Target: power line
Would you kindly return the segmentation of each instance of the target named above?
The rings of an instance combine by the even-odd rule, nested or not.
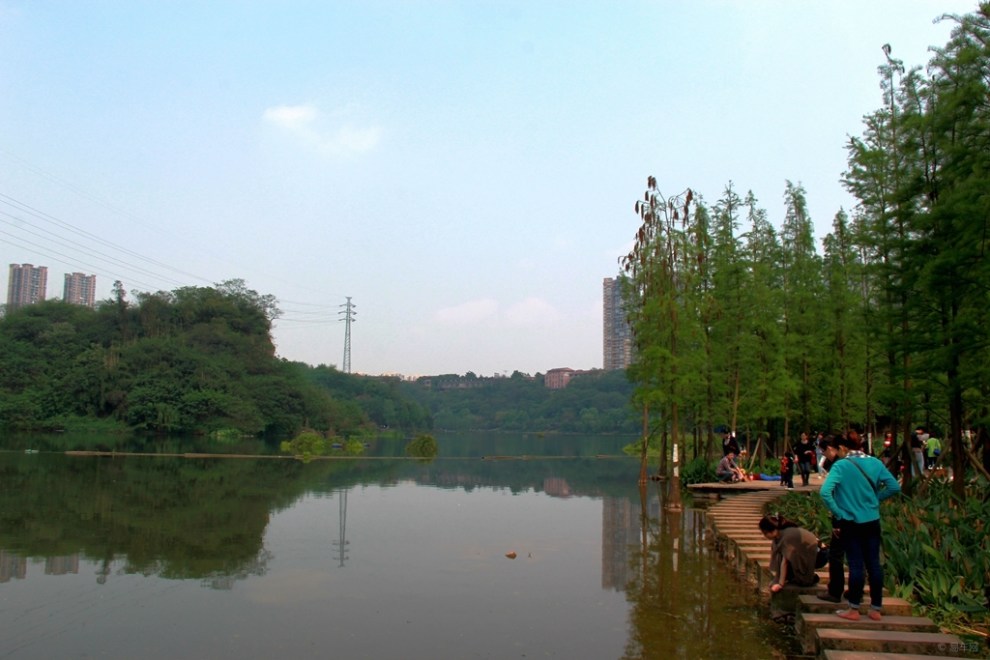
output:
[[[169,270],[193,279],[211,283],[209,279],[177,268],[114,243],[64,221],[57,217],[39,210],[8,195],[0,192],[0,203],[4,203],[41,220],[62,228],[74,234],[113,248],[125,254],[163,269]],[[27,224],[32,224],[22,218],[5,214]]]
[[[90,202],[102,207],[134,224],[140,225],[173,238],[178,238],[173,232],[164,232],[159,226],[143,221],[140,217],[117,206],[103,198],[84,189],[0,147],[0,155],[14,162],[32,174],[55,184]],[[157,264],[161,267],[184,275],[192,279],[212,284],[211,279],[176,269],[169,265],[144,256],[119,246],[114,246],[140,259]],[[265,273],[268,279],[309,290],[322,296],[327,295],[327,290],[323,288],[315,289],[296,279],[286,279],[270,273]],[[204,248],[201,241],[187,242],[183,249],[189,252],[203,253]],[[107,241],[74,227],[69,223],[63,223],[72,230],[79,231],[102,243],[109,244]],[[211,252],[207,255],[211,261],[218,261],[217,255]],[[241,265],[226,261],[228,265],[239,267]]]
[[[177,267],[103,238],[74,224],[0,191],[0,204],[9,207],[14,213],[0,210],[0,223],[7,225],[13,232],[0,230],[0,234],[9,237],[6,243],[47,260],[63,264],[75,270],[85,270],[111,280],[119,280],[152,291],[166,288],[144,281],[150,278],[175,288],[187,285],[190,280],[213,285],[213,280]],[[0,148],[0,154],[17,163],[33,174],[69,190],[75,194],[137,224],[149,226],[134,215]],[[332,306],[301,301],[279,301],[291,305],[278,320],[294,326],[322,325],[339,321]],[[197,243],[191,249],[202,249],[202,245]],[[120,257],[105,250],[120,252]],[[300,286],[300,282],[292,280],[293,286]],[[320,293],[326,295],[326,290],[321,288]]]

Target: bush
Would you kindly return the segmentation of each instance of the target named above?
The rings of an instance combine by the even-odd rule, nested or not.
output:
[[[326,439],[317,431],[311,429],[307,429],[300,432],[292,441],[285,441],[281,443],[280,448],[282,452],[289,453],[307,460],[311,459],[314,456],[324,455],[328,447]]]
[[[436,440],[433,436],[426,434],[422,434],[407,444],[405,451],[407,456],[423,458],[430,458],[435,457],[438,453],[438,444]]]
[[[682,485],[685,486],[692,484],[713,482],[717,480],[716,473],[717,464],[707,461],[701,457],[697,457],[686,464],[681,470],[680,476]]]

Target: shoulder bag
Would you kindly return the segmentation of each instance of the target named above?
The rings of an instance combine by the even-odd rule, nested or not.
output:
[[[869,477],[863,468],[856,463],[858,462],[851,460],[848,461],[855,466],[861,473],[867,481],[871,486],[875,494],[878,495],[878,488],[876,484]]]

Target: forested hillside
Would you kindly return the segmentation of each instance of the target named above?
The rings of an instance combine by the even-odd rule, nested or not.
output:
[[[115,298],[92,309],[51,300],[10,311],[0,321],[0,427],[11,429],[48,430],[91,427],[128,429],[167,433],[205,433],[222,430],[274,437],[288,437],[305,426],[338,436],[376,430],[385,425],[408,432],[429,428],[429,415],[416,404],[402,398],[394,384],[340,373],[330,367],[311,367],[277,358],[270,335],[271,321],[278,313],[274,299],[246,288],[240,279],[209,287],[187,287],[168,292],[135,295],[133,303],[118,285]]]
[[[430,410],[437,430],[475,430],[480,429],[512,431],[604,433],[635,433],[639,428],[637,415],[631,405],[632,386],[623,371],[602,371],[576,376],[565,389],[552,390],[545,387],[541,375],[532,378],[517,372],[509,378],[479,378],[470,373],[463,377],[449,376],[419,380],[415,383],[403,383],[404,391]],[[448,386],[438,389],[429,385],[444,379]]]

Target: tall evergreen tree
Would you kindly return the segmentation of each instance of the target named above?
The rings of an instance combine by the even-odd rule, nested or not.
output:
[[[823,353],[818,348],[823,344],[822,321],[824,317],[820,259],[816,251],[812,222],[808,210],[804,188],[787,181],[785,191],[785,214],[781,234],[783,325],[785,353],[792,387],[787,393],[787,415],[785,419],[785,436],[791,419],[795,416],[799,432],[810,432],[813,419],[820,419],[822,413],[817,395],[822,372],[821,366],[815,359]]]

